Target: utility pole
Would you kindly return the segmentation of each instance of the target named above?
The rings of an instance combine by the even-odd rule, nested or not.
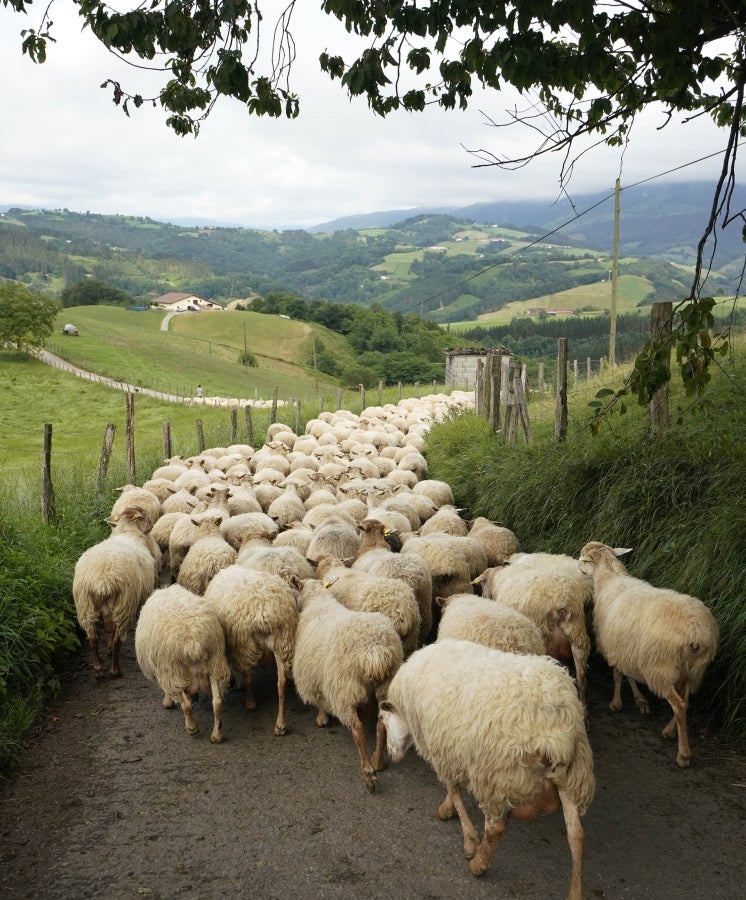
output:
[[[619,259],[619,230],[620,208],[620,179],[616,178],[615,186],[614,230],[613,235],[613,260],[612,267],[610,317],[609,364],[613,371],[615,364],[615,352],[617,308],[618,265]]]

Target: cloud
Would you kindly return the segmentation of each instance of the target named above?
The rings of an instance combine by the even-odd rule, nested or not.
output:
[[[255,118],[234,101],[222,100],[205,123],[198,138],[180,138],[166,128],[164,112],[146,105],[127,118],[99,85],[111,76],[148,94],[158,93],[153,78],[112,58],[87,31],[82,33],[72,4],[51,7],[57,43],[49,46],[47,63],[37,66],[21,55],[19,30],[36,25],[37,9],[28,18],[0,7],[0,119],[3,123],[3,164],[0,176],[0,203],[145,216],[164,220],[199,218],[263,228],[307,227],[345,215],[429,205],[454,206],[489,200],[556,199],[562,159],[555,153],[515,172],[476,167],[477,159],[467,151],[481,148],[510,157],[530,151],[533,139],[528,129],[491,127],[486,116],[503,120],[505,108],[525,103],[513,94],[478,93],[468,111],[397,112],[384,119],[374,115],[360,97],[352,101],[318,69],[318,55],[323,49],[335,50],[353,40],[339,22],[304,4],[294,28],[298,53],[291,86],[301,95],[301,116],[293,121]],[[683,127],[676,121],[660,132],[662,113],[650,112],[635,126],[632,143],[624,155],[623,184],[633,183],[716,151],[724,145],[725,134],[704,118]],[[580,160],[571,187],[577,194],[612,188],[621,166],[622,152],[604,147]],[[674,176],[688,180],[715,179],[718,159],[689,168]]]

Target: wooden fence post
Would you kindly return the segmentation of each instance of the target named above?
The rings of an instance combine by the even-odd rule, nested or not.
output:
[[[343,390],[340,386],[337,390],[336,410],[339,411],[342,407],[343,395]]]
[[[301,421],[301,400],[297,399],[295,405],[295,431],[296,435],[300,435]]]
[[[500,430],[500,420],[501,412],[500,408],[501,390],[502,366],[502,353],[490,352],[487,354],[485,380],[489,384],[488,392],[489,402],[487,410],[489,419],[490,428],[496,432]]]
[[[558,441],[565,441],[567,433],[568,417],[567,390],[568,338],[559,338],[557,356],[557,375],[555,417],[555,436]]]
[[[97,476],[97,488],[99,492],[103,491],[114,439],[116,427],[113,423],[109,423],[106,427],[101,451]]]
[[[475,395],[475,415],[482,417],[485,413],[485,364],[481,359],[477,359],[476,364]]]
[[[538,367],[537,388],[540,393],[542,393],[546,390],[545,377],[545,370],[544,363],[540,362]]]
[[[672,329],[672,301],[653,302],[651,313],[651,337],[654,343],[664,342],[666,349],[664,356],[664,361],[670,372]],[[658,435],[665,433],[670,428],[669,399],[669,383],[667,382],[652,396],[649,408],[650,424],[653,431]]]
[[[358,386],[359,388],[359,399],[361,408],[361,412],[365,408],[366,398],[366,393],[364,385],[360,382]]]
[[[591,357],[587,357],[586,364],[586,376],[588,380],[590,380],[592,373]]]
[[[416,394],[416,398],[419,399],[420,397],[420,382],[416,380],[415,384]]]
[[[402,396],[402,383],[400,380],[397,385],[398,393],[398,401],[396,402],[401,402]]]
[[[379,379],[378,384],[378,406],[382,405],[383,397],[383,383],[384,385],[383,379]]]
[[[170,426],[170,422],[163,422],[162,425],[163,447],[163,455],[164,461],[171,458],[172,454],[172,444]]]
[[[252,415],[252,408],[250,404],[245,405],[245,419],[247,434],[247,443],[253,447],[254,435]]]
[[[273,390],[273,394],[271,410],[270,415],[270,424],[274,424],[277,419],[278,389],[276,386]]]
[[[125,437],[127,472],[127,477],[128,483],[135,484],[136,480],[135,448],[134,443],[134,418],[135,410],[134,393],[126,393],[126,414]]]
[[[42,475],[41,506],[42,517],[45,524],[48,525],[55,519],[55,503],[53,486],[51,476],[52,424],[48,423],[44,425],[43,442]]]
[[[203,424],[201,419],[197,419],[195,423],[196,427],[197,438],[198,448],[199,453],[204,452],[205,448],[205,443],[203,429]]]

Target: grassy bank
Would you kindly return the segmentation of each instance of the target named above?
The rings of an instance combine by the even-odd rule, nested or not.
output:
[[[626,563],[632,575],[700,597],[711,609],[721,628],[719,652],[692,704],[727,737],[742,742],[746,739],[746,506],[746,415],[742,380],[745,365],[715,377],[704,407],[688,409],[665,437],[656,440],[649,434],[645,411],[635,406],[627,417],[617,418],[595,438],[582,425],[590,416],[587,406],[572,409],[568,441],[556,444],[545,425],[536,429],[541,437],[531,446],[506,447],[481,419],[469,415],[436,427],[428,439],[430,476],[450,482],[465,515],[484,515],[514,530],[524,550],[566,553],[576,557],[584,544],[592,539],[635,550]],[[671,417],[683,399],[674,393]]]

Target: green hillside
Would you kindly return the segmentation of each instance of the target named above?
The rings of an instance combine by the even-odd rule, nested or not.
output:
[[[139,386],[181,395],[192,395],[198,383],[203,385],[208,395],[254,399],[270,399],[276,387],[281,398],[309,398],[317,395],[317,378],[313,369],[313,339],[321,340],[343,360],[351,360],[354,355],[344,338],[319,325],[249,312],[220,311],[178,315],[170,318],[168,332],[160,329],[165,317],[162,311],[137,312],[117,307],[90,306],[65,309],[59,314],[54,338],[46,345],[50,351],[85,369]],[[69,321],[79,329],[79,337],[62,336],[62,326]],[[257,367],[241,365],[240,358],[245,350],[255,355]],[[318,378],[319,388],[331,392],[337,384],[323,375]]]
[[[92,277],[127,293],[136,303],[147,303],[170,290],[186,291],[222,304],[277,292],[291,293],[305,300],[370,307],[373,303],[390,312],[418,314],[443,324],[469,322],[488,315],[502,316],[519,306],[544,303],[550,298],[583,289],[591,291],[590,306],[601,302],[610,267],[608,255],[557,233],[545,239],[540,230],[521,230],[501,224],[483,224],[443,214],[420,214],[390,227],[311,234],[302,230],[271,232],[240,228],[185,228],[145,218],[83,214],[62,210],[49,211],[13,209],[0,216],[0,277],[22,281],[34,289],[59,297],[65,289]],[[638,304],[685,296],[691,274],[682,266],[640,255],[623,258],[621,274],[646,281],[646,289],[638,295]],[[731,293],[729,278],[714,270],[710,276],[710,291]]]

